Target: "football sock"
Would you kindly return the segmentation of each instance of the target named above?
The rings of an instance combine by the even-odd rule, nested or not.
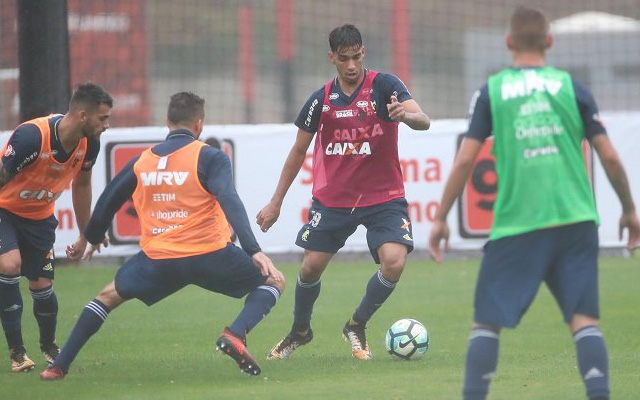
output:
[[[320,279],[315,282],[307,283],[301,281],[300,276],[298,276],[295,292],[294,317],[292,330],[298,332],[302,332],[309,329],[314,304],[320,293],[321,285],[321,281]]]
[[[55,336],[57,320],[58,306],[57,298],[52,286],[41,289],[30,289],[30,293],[33,299],[33,312],[39,326],[41,344],[49,344],[55,342]]]
[[[578,367],[586,389],[588,399],[602,398],[608,399],[610,395],[609,386],[608,354],[604,339],[600,329],[596,326],[588,326],[577,331],[573,336],[577,354]]]
[[[490,384],[495,375],[498,361],[499,339],[499,333],[492,330],[481,328],[476,328],[471,331],[466,358],[463,394],[463,400],[484,400],[488,393]]]
[[[365,294],[360,304],[354,313],[352,319],[359,324],[366,324],[374,313],[375,313],[391,294],[395,288],[397,282],[390,282],[383,277],[382,273],[379,269],[370,279],[367,285]]]
[[[55,361],[53,366],[59,366],[65,373],[68,372],[70,365],[89,338],[98,331],[106,319],[110,311],[106,306],[97,299],[94,299],[86,305],[71,332],[60,354]]]
[[[16,348],[23,345],[23,341],[21,331],[21,319],[23,307],[23,302],[19,287],[20,279],[20,274],[12,275],[0,274],[0,317],[9,348]]]
[[[267,285],[260,285],[247,295],[245,302],[244,307],[239,314],[233,323],[229,326],[229,330],[237,336],[243,337],[265,317],[276,303],[280,296],[280,292],[276,287]]]

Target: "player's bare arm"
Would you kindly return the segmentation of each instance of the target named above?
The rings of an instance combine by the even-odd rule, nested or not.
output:
[[[7,170],[2,163],[1,159],[0,162],[0,188],[4,187],[15,175]]]
[[[284,283],[284,276],[281,271],[276,268],[272,261],[267,255],[262,252],[256,252],[252,257],[254,264],[260,269],[263,276],[268,276],[271,281]]]
[[[275,191],[270,201],[256,216],[256,222],[264,233],[278,220],[283,200],[293,181],[299,172],[305,159],[308,148],[313,138],[313,135],[303,130],[299,129],[293,146],[288,155],[284,165]]]
[[[91,261],[92,257],[95,252],[100,253],[102,247],[108,247],[109,243],[109,240],[106,236],[100,243],[94,244],[90,244],[84,255],[82,256],[82,260]]]
[[[423,112],[421,108],[415,100],[410,99],[400,103],[395,95],[390,97],[390,102],[387,106],[390,118],[396,121],[404,123],[414,130],[427,130],[430,126],[430,118]]]
[[[430,234],[429,241],[429,252],[434,261],[440,262],[444,259],[440,247],[440,241],[445,240],[445,251],[448,251],[449,247],[448,241],[449,235],[449,228],[446,221],[447,216],[455,200],[461,195],[483,143],[478,140],[470,138],[465,138],[462,143],[454,162],[451,173],[447,181],[439,207],[436,213]]]
[[[90,215],[90,210],[92,198],[91,175],[91,170],[87,171],[80,171],[74,179],[72,183],[72,200],[77,224],[79,232],[78,238],[74,244],[67,246],[66,250],[66,254],[69,259],[73,261],[77,261],[84,255],[87,244],[87,240],[84,235],[83,232],[89,221]]]
[[[627,247],[630,252],[640,244],[640,225],[631,193],[627,176],[624,168],[616,151],[607,135],[601,134],[594,137],[591,142],[602,164],[606,174],[620,201],[622,206],[622,214],[619,224],[619,235],[621,240],[624,229],[628,230],[629,236],[627,242]]]

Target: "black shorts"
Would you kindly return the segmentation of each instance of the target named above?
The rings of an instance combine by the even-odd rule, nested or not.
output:
[[[55,256],[54,258],[53,247],[55,240],[55,233],[58,223],[57,219],[53,216],[43,220],[32,220],[21,217],[0,208],[0,255],[15,249],[19,249],[21,257],[21,275],[34,282],[41,277],[49,279],[54,279]]]
[[[262,275],[259,269],[255,266],[251,257],[235,245],[229,244],[224,248],[213,252],[195,256],[171,259],[151,259],[142,251],[127,261],[118,271],[115,278],[115,285],[118,295],[125,299],[136,298],[150,306],[190,284],[196,285],[210,291],[219,293],[236,298],[241,298],[265,282],[268,277]]]
[[[378,249],[383,243],[394,242],[406,245],[410,253],[413,249],[413,239],[411,223],[409,219],[406,199],[398,198],[387,202],[371,206],[355,208],[325,207],[315,199],[309,211],[309,222],[302,227],[297,236],[296,244],[304,249],[329,253],[335,253],[344,246],[346,241],[355,231],[359,225],[363,225],[367,230],[366,237],[370,252],[376,263],[380,263]]]
[[[544,281],[560,307],[565,321],[569,323],[575,313],[599,318],[597,259],[599,249],[597,227],[593,221],[589,221],[563,226],[538,230],[531,232],[490,241],[485,245],[484,254],[476,288],[474,321],[479,323],[511,328],[515,327],[534,299],[542,282]]]

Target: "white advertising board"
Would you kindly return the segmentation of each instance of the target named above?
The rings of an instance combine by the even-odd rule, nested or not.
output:
[[[254,223],[256,214],[269,200],[277,183],[283,163],[294,141],[297,129],[293,124],[264,125],[244,125],[206,126],[202,136],[203,141],[213,136],[223,143],[223,148],[233,159],[236,186],[253,224],[255,234],[263,249],[268,253],[297,252],[301,251],[294,243],[297,232],[305,221],[307,208],[311,205],[311,158],[309,154],[300,173],[293,183],[284,202],[280,218],[268,233],[262,233]],[[426,249],[428,232],[454,158],[458,137],[466,128],[466,119],[433,121],[431,129],[426,132],[416,132],[401,124],[399,147],[416,249]],[[150,143],[162,141],[167,133],[166,127],[146,127],[142,128],[112,128],[103,134],[101,152],[93,171],[93,200],[94,204],[111,176],[121,167],[131,153],[129,147],[144,148]],[[603,114],[609,134],[625,165],[635,202],[640,201],[640,113]],[[618,247],[624,244],[618,238],[618,221],[621,210],[619,202],[596,156],[594,163],[594,190],[601,219],[600,238],[602,247]],[[64,193],[56,203],[56,215],[59,221],[55,251],[59,257],[64,256],[65,247],[76,240],[78,232],[73,215],[71,193]],[[470,239],[460,231],[457,208],[450,213],[449,222],[452,232],[450,243],[454,249],[480,249],[486,240],[482,238]],[[134,218],[129,220],[125,217],[111,229],[111,237],[134,238],[137,227]],[[107,256],[127,256],[139,251],[134,239],[125,244],[114,244],[100,254]],[[362,227],[346,242],[345,251],[367,251],[365,235]],[[6,142],[10,132],[0,133],[0,143]]]

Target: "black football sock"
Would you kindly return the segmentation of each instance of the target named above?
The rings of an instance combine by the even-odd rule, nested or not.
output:
[[[0,317],[9,348],[17,348],[23,346],[23,341],[21,331],[21,319],[23,307],[23,302],[19,287],[20,279],[20,274],[12,275],[0,274]]]
[[[577,354],[578,367],[585,386],[588,398],[591,399],[601,398],[608,399],[610,395],[609,384],[609,371],[607,350],[604,339],[600,330],[597,326],[589,326],[579,330],[573,336]]]
[[[40,344],[45,345],[53,343],[55,340],[55,336],[57,320],[58,306],[57,298],[52,286],[48,286],[47,288],[39,289],[30,289],[30,293],[33,299],[33,312],[38,324],[40,333]]]
[[[310,323],[314,304],[319,296],[321,288],[321,279],[314,282],[306,283],[301,281],[300,276],[298,276],[295,292],[294,317],[293,326],[293,330],[297,332],[302,332],[307,331],[310,327]]]
[[[66,373],[79,352],[93,334],[99,330],[106,319],[110,311],[105,305],[98,300],[94,299],[86,305],[77,321],[59,355],[56,359],[52,367],[58,366]]]
[[[366,324],[372,316],[388,298],[396,287],[396,282],[390,282],[382,276],[382,273],[379,269],[370,279],[367,285],[365,294],[360,304],[354,313],[352,319],[359,324]]]
[[[476,328],[472,330],[469,340],[466,358],[463,392],[463,400],[484,400],[488,393],[490,384],[495,375],[498,361],[499,339],[499,333],[488,329]]]
[[[276,287],[267,285],[261,285],[248,294],[246,298],[244,307],[233,323],[229,326],[229,330],[237,336],[243,337],[265,317],[276,303],[280,296],[280,292]]]

